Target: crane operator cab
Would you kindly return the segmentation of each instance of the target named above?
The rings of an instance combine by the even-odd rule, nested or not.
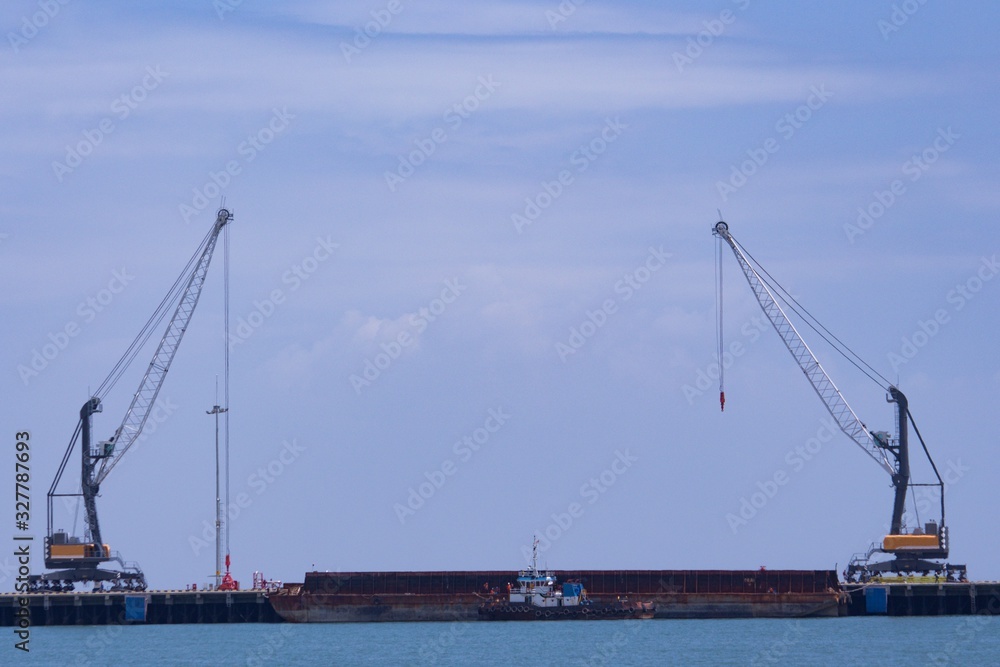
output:
[[[883,540],[882,552],[895,553],[918,552],[914,554],[923,557],[947,557],[948,552],[944,535],[946,531],[945,527],[940,529],[936,521],[931,521],[924,524],[923,528],[915,528],[912,533],[906,534],[886,535]],[[927,555],[927,551],[944,552],[940,555]]]
[[[108,544],[87,543],[76,537],[71,537],[64,531],[55,531],[51,537],[46,539],[45,558],[46,567],[51,569],[74,566],[88,563],[95,564],[111,560],[110,548]]]

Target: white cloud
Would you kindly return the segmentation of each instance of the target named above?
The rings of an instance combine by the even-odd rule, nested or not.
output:
[[[256,118],[276,107],[288,106],[294,113],[321,114],[339,125],[373,121],[407,123],[424,116],[439,120],[448,108],[474,91],[479,76],[493,75],[502,86],[484,105],[484,111],[523,111],[549,117],[565,114],[578,118],[637,109],[683,109],[782,102],[800,103],[812,85],[826,84],[840,99],[860,102],[941,90],[942,77],[894,72],[891,78],[862,67],[787,64],[741,47],[720,44],[691,70],[681,75],[670,62],[670,54],[684,42],[677,37],[635,41],[626,37],[504,38],[432,38],[418,42],[396,35],[384,35],[349,65],[328,35],[305,38],[279,30],[252,32],[236,27],[221,34],[216,29],[168,25],[151,35],[116,37],[100,54],[67,60],[63,49],[41,44],[31,66],[2,69],[0,86],[18,92],[20,103],[0,110],[0,121],[20,127],[38,127],[37,118],[47,118],[60,144],[78,135],[91,122],[109,115],[112,102],[140,82],[146,66],[159,66],[170,75],[138,108],[135,114],[149,120],[184,113]],[[14,132],[6,135],[4,149],[30,150],[37,138]],[[153,136],[148,141],[164,151],[184,153],[186,143]],[[201,120],[192,116],[188,129],[196,134]],[[182,29],[185,49],[177,49]]]
[[[364,314],[356,310],[351,310],[345,314],[341,325],[349,334],[352,342],[356,348],[365,353],[378,350],[380,345],[390,343],[398,340],[401,334],[408,335],[413,342],[406,344],[403,354],[410,354],[419,349],[420,345],[420,334],[424,331],[418,326],[414,326],[414,321],[419,319],[419,313],[405,313],[393,319]]]
[[[638,34],[669,35],[693,34],[705,28],[702,23],[709,16],[695,13],[684,14],[657,7],[643,7],[576,2],[467,2],[457,12],[454,3],[444,0],[432,1],[399,0],[396,14],[387,11],[388,2],[323,4],[309,2],[287,3],[265,10],[279,16],[287,16],[306,23],[347,28],[352,36],[355,30],[371,25],[370,33],[424,35],[547,35],[559,33]]]

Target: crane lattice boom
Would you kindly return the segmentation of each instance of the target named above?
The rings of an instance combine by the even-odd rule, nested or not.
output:
[[[138,438],[154,404],[163,382],[197,305],[220,231],[233,217],[227,209],[221,209],[203,250],[182,294],[173,316],[159,344],[127,411],[122,423],[109,440],[100,444],[114,450],[113,455],[103,459],[94,477],[94,484],[100,485]]]
[[[718,222],[714,233],[729,244],[763,311],[768,318],[841,430],[892,476],[896,476],[896,471],[889,459],[884,448],[877,444],[876,439],[856,415],[786,315],[776,299],[731,235],[725,222]]]

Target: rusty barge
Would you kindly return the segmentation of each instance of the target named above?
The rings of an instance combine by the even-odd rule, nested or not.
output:
[[[480,572],[421,572],[307,573],[303,584],[286,584],[280,588],[239,591],[196,591],[92,592],[0,593],[0,627],[59,625],[113,625],[152,624],[409,621],[477,621],[485,589],[504,588],[512,571],[484,571]],[[557,576],[585,581],[588,593],[598,597],[651,600],[655,605],[655,618],[697,619],[712,618],[790,618],[794,617],[1000,615],[1000,582],[897,581],[886,580],[864,584],[838,583],[834,571],[654,571],[556,571]]]
[[[841,615],[846,602],[835,571],[765,570],[739,571],[683,570],[555,570],[554,576],[563,581],[580,581],[592,597],[614,599],[620,597],[653,601],[656,618],[764,618],[835,617]],[[493,591],[517,580],[518,571],[499,571],[306,573],[303,584],[288,584],[268,596],[272,606],[282,619],[292,622],[451,621],[471,621],[479,618],[479,609]]]

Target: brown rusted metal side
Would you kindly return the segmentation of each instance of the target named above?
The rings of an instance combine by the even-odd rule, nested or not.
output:
[[[681,571],[660,570],[640,571],[556,571],[559,581],[580,580],[591,594],[695,594],[824,593],[831,589],[839,590],[840,586],[835,571],[793,571],[783,570],[713,571],[709,570]]]
[[[718,618],[837,616],[840,586],[834,571],[749,570],[745,571],[681,570],[559,570],[554,572],[560,582],[578,581],[584,584],[589,597],[596,600],[614,600],[620,597],[655,602],[659,618]],[[288,584],[279,592],[270,596],[273,607],[286,620],[298,622],[419,621],[476,620],[479,605],[488,599],[491,592],[505,593],[507,584],[516,585],[517,571],[444,571],[440,572],[379,572],[307,573],[302,584]]]
[[[517,573],[508,571],[444,571],[440,572],[396,572],[306,573],[303,590],[308,593],[350,595],[423,595],[446,594],[470,594],[483,593],[486,587],[494,588],[516,580]]]
[[[560,582],[581,581],[591,594],[617,595],[634,594],[686,593],[691,594],[720,593],[754,594],[761,593],[820,593],[840,589],[835,571],[763,570],[729,571],[715,570],[555,570],[555,575]],[[389,595],[474,594],[515,582],[518,574],[514,571],[444,571],[440,572],[351,572],[339,573],[311,572],[306,574],[302,590],[314,594]]]

